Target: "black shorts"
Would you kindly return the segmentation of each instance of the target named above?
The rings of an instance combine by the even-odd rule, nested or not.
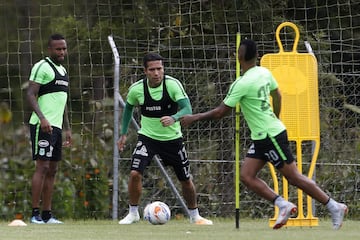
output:
[[[265,139],[259,140],[254,140],[247,153],[247,157],[259,159],[263,160],[267,162],[271,162],[277,169],[281,168],[285,163],[289,164],[294,161],[294,157],[290,150],[288,138],[286,130],[274,137],[267,136]]]
[[[131,170],[135,170],[143,174],[145,169],[150,163],[156,153],[160,157],[166,167],[168,165],[172,166],[178,179],[181,181],[189,180],[190,176],[190,169],[189,162],[187,158],[187,154],[185,148],[182,137],[177,139],[168,141],[160,141],[152,139],[143,135],[139,135],[137,144],[132,155]]]
[[[62,130],[54,126],[51,134],[46,133],[41,130],[40,124],[35,124],[37,125],[30,124],[30,131],[32,147],[32,152],[33,160],[38,160],[57,161],[61,160],[62,156]]]

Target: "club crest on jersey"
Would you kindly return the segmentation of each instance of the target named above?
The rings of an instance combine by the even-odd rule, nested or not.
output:
[[[49,146],[49,142],[46,140],[41,140],[38,142],[38,146],[41,148],[45,148]]]

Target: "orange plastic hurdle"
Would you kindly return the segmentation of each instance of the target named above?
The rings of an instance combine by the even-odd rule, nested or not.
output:
[[[309,179],[313,177],[316,162],[320,147],[320,130],[319,111],[318,88],[318,76],[317,61],[314,55],[309,53],[297,53],[297,47],[299,40],[299,31],[296,25],[290,22],[284,22],[277,27],[276,34],[276,39],[279,46],[279,52],[274,54],[266,54],[261,58],[260,65],[268,68],[277,80],[282,94],[282,109],[280,117],[288,129],[289,141],[296,141],[296,150],[298,171],[302,173],[302,141],[313,141],[315,144],[308,174]],[[286,226],[318,226],[318,218],[314,217],[312,211],[312,201],[311,197],[307,196],[307,212],[304,216],[303,192],[299,189],[297,190],[298,198],[298,217],[289,219]],[[280,39],[280,30],[285,27],[291,27],[295,32],[295,37],[292,51],[284,51],[282,43]],[[273,166],[269,164],[270,170],[274,183],[274,190],[279,194],[279,183]],[[283,197],[288,200],[288,181],[283,177],[282,181]],[[276,206],[274,217],[269,220],[270,228],[274,225],[279,212]]]

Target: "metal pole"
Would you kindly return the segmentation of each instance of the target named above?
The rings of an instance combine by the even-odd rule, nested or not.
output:
[[[311,45],[308,41],[304,41],[305,46],[308,52],[309,53],[313,55],[314,56],[315,56],[312,49]],[[316,208],[315,201],[312,197],[312,213],[314,217],[316,214]],[[312,156],[314,155],[315,145],[315,141],[312,141],[312,148],[311,152]],[[312,180],[314,180],[315,182],[316,178],[316,167],[314,170],[314,175],[313,173]]]
[[[118,218],[118,185],[119,173],[118,169],[119,153],[117,146],[117,141],[119,137],[119,99],[117,98],[120,94],[119,93],[119,88],[120,66],[120,57],[115,44],[113,37],[109,34],[108,40],[112,50],[114,58],[114,123],[113,156],[113,185],[112,208],[112,219],[115,220]]]

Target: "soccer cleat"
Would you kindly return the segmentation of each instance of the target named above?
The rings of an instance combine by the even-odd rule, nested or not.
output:
[[[274,227],[273,225],[273,229],[278,229],[280,228],[287,223],[289,217],[292,215],[296,214],[297,210],[297,208],[293,203],[287,202],[285,206],[281,207],[280,207],[279,211],[279,215],[276,221]]]
[[[333,228],[335,230],[337,230],[341,228],[343,221],[344,216],[346,215],[348,211],[348,207],[344,204],[340,203],[338,203],[337,208],[333,211],[331,213]]]
[[[41,216],[37,215],[36,216],[32,216],[30,220],[30,223],[37,224],[44,224],[46,223],[42,220]]]
[[[195,218],[190,218],[190,222],[197,225],[213,225],[213,222],[212,221],[207,219],[200,216]]]
[[[63,224],[63,222],[53,217],[52,217],[46,221],[43,221],[47,224]]]
[[[119,224],[130,224],[138,222],[140,219],[139,213],[137,211],[136,214],[132,213],[128,213],[128,215],[126,217],[119,221]]]

